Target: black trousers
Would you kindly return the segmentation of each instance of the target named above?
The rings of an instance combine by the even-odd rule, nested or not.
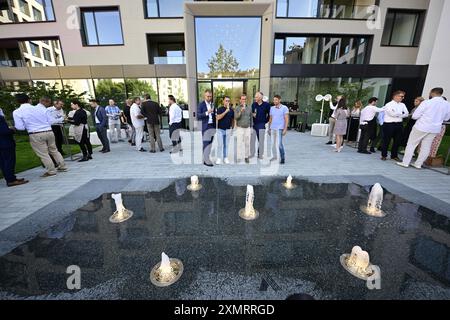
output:
[[[169,126],[169,135],[171,139],[173,147],[175,147],[180,144],[181,144],[181,139],[180,132],[182,128],[182,124],[181,122],[179,123],[174,123]]]
[[[376,119],[373,119],[373,120],[369,122],[365,125],[360,125],[361,133],[361,134],[358,147],[358,151],[367,151],[367,148],[370,140],[372,141],[372,145],[376,137],[376,133],[377,127]]]
[[[293,116],[290,116],[290,122],[289,126],[292,130],[293,127],[295,129],[297,125],[297,115]]]
[[[62,147],[64,142],[63,127],[60,125],[52,125],[51,127],[55,137],[55,143],[59,152],[62,154],[64,153]]]
[[[15,147],[10,147],[12,148],[6,148],[0,149],[0,168],[7,183],[10,183],[16,181],[17,179],[15,175],[16,155]]]
[[[85,128],[83,131],[82,137],[79,143],[79,145],[83,155],[83,158],[85,158],[89,155],[92,155],[93,152],[91,142],[90,144],[90,139],[88,138],[87,131]]]
[[[389,145],[392,139],[393,143],[391,150],[391,158],[398,158],[398,150],[401,143],[403,131],[403,125],[402,121],[397,123],[384,123],[382,127],[383,127],[383,135],[382,156],[387,158]]]
[[[96,130],[98,137],[100,140],[103,146],[103,151],[110,151],[110,147],[109,142],[107,135],[107,129],[106,127],[102,127],[97,125],[96,128]]]

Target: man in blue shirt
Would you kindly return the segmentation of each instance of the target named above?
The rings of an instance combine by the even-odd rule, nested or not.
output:
[[[256,145],[256,137],[258,140],[258,158],[263,160],[265,139],[266,125],[269,121],[270,115],[270,111],[271,107],[269,103],[262,100],[264,96],[262,92],[257,92],[255,95],[255,101],[252,105],[253,121],[253,129],[251,144],[251,157],[254,157],[255,153]]]
[[[229,160],[227,156],[227,148],[234,118],[234,112],[231,106],[231,100],[229,96],[225,96],[223,102],[225,104],[217,109],[217,117],[216,115],[219,140],[219,146],[222,142],[223,158],[223,162],[226,164],[230,164]],[[218,155],[216,164],[221,164],[222,160],[219,156],[219,150],[216,155]]]
[[[269,134],[273,137],[272,145],[272,149],[273,157],[271,161],[277,160],[277,152],[276,147],[278,146],[279,151],[281,160],[280,159],[280,164],[285,164],[285,152],[283,142],[283,138],[287,133],[288,126],[289,120],[289,110],[287,106],[281,104],[281,96],[275,95],[273,100],[274,104],[270,111],[270,117],[269,122],[270,130]]]
[[[121,125],[120,118],[121,112],[120,108],[116,105],[114,100],[110,98],[109,103],[109,104],[105,109],[108,119],[109,128],[110,132],[110,139],[112,143],[117,143],[117,142],[122,140],[121,135]]]

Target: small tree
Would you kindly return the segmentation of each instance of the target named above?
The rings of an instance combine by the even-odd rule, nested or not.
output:
[[[209,68],[211,74],[226,73],[236,72],[238,70],[239,64],[236,59],[233,55],[233,51],[230,49],[229,51],[224,48],[221,43],[218,49],[214,56],[209,59],[207,65]]]

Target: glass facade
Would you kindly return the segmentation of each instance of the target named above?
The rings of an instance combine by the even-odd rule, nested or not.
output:
[[[283,103],[287,105],[292,103],[297,102],[301,111],[309,112],[309,118],[308,123],[313,123],[318,121],[320,116],[321,103],[316,102],[315,97],[319,94],[323,95],[330,94],[334,97],[338,95],[345,95],[348,101],[348,106],[353,106],[356,101],[361,100],[365,105],[371,97],[378,97],[380,106],[384,104],[390,93],[391,87],[392,79],[388,78],[372,78],[368,79],[354,78],[297,78],[272,78],[270,88],[270,96],[277,94],[281,95]]]
[[[377,2],[373,0],[277,0],[276,16],[279,18],[320,18],[343,19],[368,19],[373,13],[372,7]]]
[[[82,33],[84,45],[90,46],[113,45],[123,45],[123,37],[119,9],[117,8],[96,9],[90,8],[84,8],[81,10],[82,20]]]
[[[183,17],[183,2],[192,2],[192,0],[145,0],[146,7],[145,9],[147,18],[164,18]]]
[[[276,35],[274,45],[274,64],[364,64],[368,63],[368,48],[369,38],[365,37],[328,37],[320,36],[320,37],[296,35]]]
[[[51,0],[18,0],[14,1],[2,1],[4,5],[2,6],[2,10],[0,10],[0,23],[25,23],[32,22],[55,21],[55,18],[53,9],[53,5]]]
[[[383,31],[382,45],[389,46],[419,46],[424,20],[424,12],[417,12],[393,10],[389,10],[386,17],[385,27]]]
[[[197,61],[197,75],[199,79],[249,78],[259,78],[261,33],[261,17],[244,17],[222,18],[196,17],[195,22],[196,45]]]

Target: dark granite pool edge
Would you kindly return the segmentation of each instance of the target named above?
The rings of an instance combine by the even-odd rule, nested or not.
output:
[[[0,232],[0,256],[4,255],[23,243],[62,220],[81,207],[105,193],[138,191],[145,192],[160,191],[168,186],[179,178],[131,179],[94,179],[59,199],[38,210],[26,218]],[[407,200],[432,210],[439,214],[450,218],[450,204],[429,195],[416,190],[383,176],[370,175],[368,176],[297,176],[293,178],[319,183],[354,183],[363,186],[379,183],[390,192],[398,195]],[[281,177],[279,176],[261,176],[257,177],[245,177],[223,178],[231,185],[259,184],[265,181]]]

